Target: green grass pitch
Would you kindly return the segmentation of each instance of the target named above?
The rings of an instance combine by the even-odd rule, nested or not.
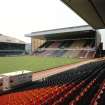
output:
[[[0,74],[3,73],[11,72],[21,70],[30,70],[34,72],[45,70],[49,68],[51,68],[61,66],[63,65],[76,63],[80,61],[79,59],[64,58],[62,57],[44,57],[28,56],[18,56],[14,57],[0,57]]]

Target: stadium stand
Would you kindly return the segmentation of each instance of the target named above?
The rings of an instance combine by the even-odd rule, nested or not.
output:
[[[23,92],[22,90],[14,93],[14,92],[9,93],[11,94],[5,94],[0,96],[0,101],[2,105],[105,105],[105,100],[104,102],[105,96],[105,62],[104,60],[102,61],[92,62],[88,64],[83,65],[77,68],[60,73],[46,78],[40,81],[40,80],[35,82],[31,85],[27,87],[23,87]]]
[[[25,42],[18,40],[18,39],[7,36],[0,34],[0,56],[13,55],[19,55],[25,53]]]
[[[73,57],[84,58],[93,58],[101,56],[101,53],[102,47],[99,46],[103,43],[101,43],[101,37],[99,33],[91,27],[89,26],[77,26],[79,27],[74,27],[66,28],[51,30],[37,32],[33,32],[30,34],[26,36],[31,37],[32,41],[32,49],[33,55],[44,56],[51,56],[64,57],[68,57],[75,58]]]

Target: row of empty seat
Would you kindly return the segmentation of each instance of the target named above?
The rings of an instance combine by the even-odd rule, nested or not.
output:
[[[105,96],[105,61],[97,61],[99,62],[89,63],[91,64],[86,64],[77,68],[60,73],[35,82],[30,86],[24,88],[22,92],[22,90],[14,93],[15,92],[13,92],[9,94],[1,95],[0,98],[0,104],[3,105],[105,105],[105,100],[104,102]]]
[[[94,41],[90,40],[68,40],[70,41],[66,40],[68,41],[48,41],[46,42],[37,49],[35,51],[33,54],[35,55],[44,56],[53,56],[62,57],[60,56],[65,57],[69,57],[73,58],[75,57],[88,58],[94,58],[95,56],[95,52],[94,45],[95,45]]]
[[[62,50],[55,50],[49,49],[51,50],[47,50],[43,49],[45,50],[39,50],[35,51],[34,55],[39,56],[51,56],[60,57],[64,57],[77,58],[75,57],[79,58],[77,57],[82,58],[94,58],[96,53],[96,51],[94,50],[85,50],[87,49],[79,50],[64,50],[66,49]]]
[[[88,40],[83,39],[85,40],[72,40],[58,41],[48,41],[44,43],[44,44],[39,47],[40,48],[82,48],[84,47],[87,48],[85,47],[89,48],[93,48],[95,43],[94,40],[86,39]]]
[[[25,50],[0,50],[0,56],[9,56],[12,55],[10,56],[15,55],[24,55],[25,54]]]

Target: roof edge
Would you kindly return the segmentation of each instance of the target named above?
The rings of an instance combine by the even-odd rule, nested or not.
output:
[[[84,25],[82,26],[75,26],[71,27],[61,28],[49,30],[42,31],[32,32],[28,34],[25,34],[26,37],[31,37],[43,35],[47,34],[45,35],[52,34],[63,33],[63,32],[67,33],[65,32],[73,32],[78,31],[76,32],[80,31],[84,31],[87,30],[85,31],[90,30],[94,31],[96,30],[92,28],[92,27],[88,25]]]

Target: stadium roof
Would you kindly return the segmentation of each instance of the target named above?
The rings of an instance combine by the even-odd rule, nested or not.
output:
[[[11,43],[24,44],[25,44],[25,42],[12,37],[8,36],[7,36],[0,34],[0,42]]]
[[[97,29],[105,28],[105,0],[60,0],[62,1],[69,7],[72,9],[81,17],[90,25],[94,28]]]
[[[69,35],[71,35],[75,33],[82,32],[96,31],[93,29],[93,28],[87,25],[83,26],[71,27],[57,29],[49,30],[44,31],[34,32],[31,33],[26,35],[26,37],[42,37],[40,36],[44,37],[43,36],[53,35],[62,34],[69,33]]]

